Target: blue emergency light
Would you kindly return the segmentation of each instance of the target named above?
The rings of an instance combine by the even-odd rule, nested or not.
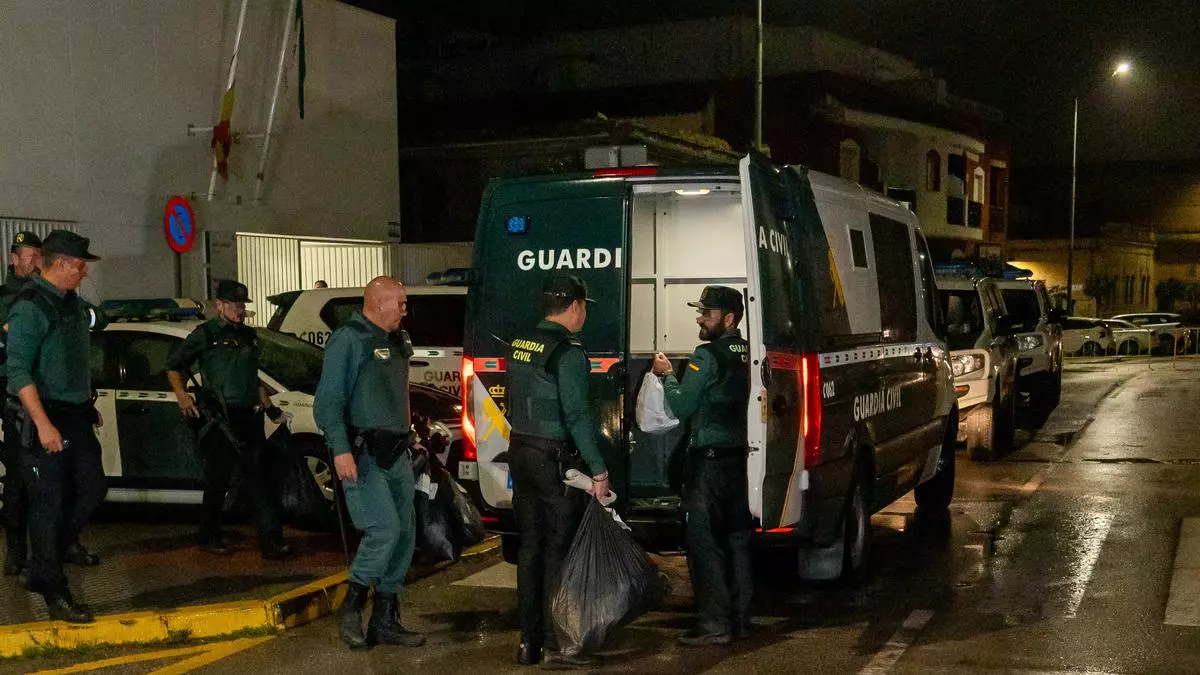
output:
[[[952,276],[972,278],[995,276],[994,271],[984,266],[977,261],[967,260],[959,260],[957,261],[934,263],[935,273],[942,276]],[[1034,273],[1030,270],[1016,267],[1005,262],[1000,278],[1012,280],[1030,278]]]
[[[203,318],[203,308],[198,302],[188,299],[162,298],[147,299],[109,300],[101,303],[101,309],[109,320],[141,321],[164,320],[176,321],[191,318]]]
[[[506,221],[506,229],[509,235],[525,235],[528,231],[528,218],[525,216],[509,216]]]

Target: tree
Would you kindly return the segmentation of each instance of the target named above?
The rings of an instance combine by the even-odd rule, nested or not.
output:
[[[1159,312],[1169,312],[1173,310],[1175,301],[1184,296],[1186,292],[1186,284],[1177,278],[1171,277],[1165,281],[1159,282],[1155,288],[1155,294]]]
[[[1117,283],[1117,279],[1115,275],[1107,274],[1093,273],[1084,280],[1083,289],[1084,295],[1091,298],[1096,302],[1096,315],[1102,315],[1100,309],[1102,302],[1110,298],[1116,288]]]

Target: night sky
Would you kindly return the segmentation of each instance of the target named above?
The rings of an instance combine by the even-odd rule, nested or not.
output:
[[[866,0],[764,0],[767,22],[779,24],[813,24],[897,53],[949,80],[950,91],[1003,109],[1012,138],[1015,165],[1070,162],[1071,102],[1076,93],[1081,96],[1080,139],[1081,162],[1143,160],[1200,160],[1200,1],[1194,0]],[[383,0],[349,0],[355,4],[396,17],[401,22],[400,33],[414,43],[441,32],[466,29],[529,37],[550,31],[620,25],[670,19],[755,13],[755,0],[513,0],[458,0],[448,3]],[[1106,77],[1119,58],[1129,58],[1136,68],[1132,77],[1122,82]]]

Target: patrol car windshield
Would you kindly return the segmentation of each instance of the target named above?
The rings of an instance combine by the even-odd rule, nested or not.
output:
[[[972,290],[959,290],[957,291],[941,291],[942,312],[946,319],[949,349],[954,350],[973,348],[985,328],[985,320],[978,291]]]
[[[1041,311],[1036,294],[1033,288],[1027,289],[1002,289],[1002,295],[1006,309],[1020,324],[1025,330],[1035,330],[1041,316]]]
[[[314,394],[320,378],[323,354],[320,349],[291,335],[264,328],[255,328],[260,340],[261,354],[261,368],[265,373],[291,391]]]

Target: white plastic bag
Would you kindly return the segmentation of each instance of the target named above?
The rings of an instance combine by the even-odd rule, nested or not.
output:
[[[638,394],[636,412],[636,420],[640,429],[646,433],[655,434],[660,434],[668,432],[678,426],[680,422],[671,412],[665,403],[665,392],[661,379],[652,372],[648,372],[644,377]]]
[[[593,486],[593,482],[590,477],[575,469],[569,469],[566,473],[563,482],[566,485],[586,492],[590,492]],[[617,496],[615,492],[610,488],[607,494],[598,500],[605,510],[614,520],[618,525],[627,531],[631,531],[630,527],[624,522],[611,506]]]

